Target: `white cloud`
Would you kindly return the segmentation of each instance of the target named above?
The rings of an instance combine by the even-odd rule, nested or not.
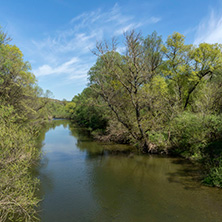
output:
[[[75,64],[80,61],[79,60],[77,57],[73,57],[73,58],[66,62],[58,66],[54,67],[51,66],[47,64],[41,66],[37,69],[32,71],[34,72],[34,73],[37,77],[42,76],[50,75],[55,74],[64,74],[64,73],[68,74],[72,74],[72,73],[75,69]]]
[[[34,72],[36,76],[40,76],[53,74],[54,72],[53,68],[48,65],[42,65],[44,66],[40,66],[37,70],[33,70],[33,72]]]
[[[216,14],[215,11],[212,10],[210,14],[211,15],[207,17],[202,20],[197,28],[196,34],[195,37],[194,44],[198,45],[198,44],[203,42],[210,43],[222,43],[222,15],[220,14]]]

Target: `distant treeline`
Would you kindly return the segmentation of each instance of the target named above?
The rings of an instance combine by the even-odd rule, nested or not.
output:
[[[222,187],[222,69],[222,45],[202,43],[198,45],[185,44],[185,36],[175,32],[164,43],[161,37],[155,32],[145,37],[134,31],[124,34],[125,44],[125,53],[119,53],[117,43],[115,39],[110,43],[106,42],[97,43],[94,53],[98,58],[96,64],[88,71],[89,85],[81,94],[74,97],[72,101],[66,105],[70,118],[80,125],[91,129],[95,137],[100,139],[133,144],[144,153],[159,153],[174,154],[202,162],[205,169],[204,183],[214,186]]]
[[[34,167],[38,162],[40,154],[40,149],[36,139],[41,129],[45,122],[54,117],[66,117],[65,110],[65,101],[61,102],[49,99],[50,91],[45,92],[37,85],[35,77],[31,72],[31,65],[23,60],[23,55],[19,48],[10,44],[11,39],[0,29],[0,221],[33,221],[36,217],[36,208],[39,201],[36,197],[36,190],[39,182],[36,178],[32,177],[30,169]]]

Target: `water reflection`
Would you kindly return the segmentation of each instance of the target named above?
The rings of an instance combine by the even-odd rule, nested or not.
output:
[[[42,160],[43,165],[39,168],[40,178],[42,182],[41,194],[44,199],[41,205],[41,221],[47,222],[56,221],[123,221],[216,221],[220,221],[222,216],[222,191],[205,187],[201,187],[197,180],[197,166],[192,165],[179,159],[173,158],[163,158],[155,156],[141,156],[134,153],[133,155],[129,154],[132,147],[122,145],[114,147],[118,150],[125,150],[127,155],[112,155],[111,148],[114,145],[95,142],[91,140],[87,131],[76,128],[68,122],[53,123],[53,127],[46,130],[43,151],[45,154]]]
[[[197,164],[192,163],[187,160],[176,159],[172,161],[173,164],[182,165],[184,167],[179,169],[175,172],[168,173],[168,181],[172,183],[179,183],[183,184],[184,188],[185,189],[189,189],[193,190],[195,189],[199,189],[202,187],[201,182],[202,179],[201,174],[201,170],[200,165],[196,163]]]

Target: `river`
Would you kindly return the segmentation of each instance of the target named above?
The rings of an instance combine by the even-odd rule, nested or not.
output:
[[[199,181],[196,167],[188,162],[178,158],[170,158],[155,156],[149,156],[126,154],[112,154],[103,150],[115,146],[116,149],[128,149],[130,146],[105,144],[93,141],[83,130],[74,127],[67,121],[56,120],[54,126],[45,133],[43,140],[44,140],[42,149],[43,153],[40,165],[37,170],[41,183],[39,195],[42,199],[40,206],[40,217],[42,222],[107,222],[111,221],[126,222],[158,222],[162,221],[167,222],[185,222],[198,221],[217,222],[221,221],[222,215],[222,190],[216,188],[212,188],[201,186]]]

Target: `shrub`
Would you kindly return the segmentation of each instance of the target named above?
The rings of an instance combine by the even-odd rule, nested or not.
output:
[[[173,147],[177,147],[177,152],[184,156],[189,157],[194,157],[198,158],[202,157],[203,151],[206,146],[211,142],[220,139],[222,132],[222,120],[221,116],[211,115],[206,115],[184,112],[184,113],[175,118],[171,123],[171,143]]]
[[[212,166],[210,166],[209,172],[207,176],[203,179],[204,184],[211,186],[221,187],[222,189],[222,158],[220,157],[221,158],[214,159],[213,162]]]

